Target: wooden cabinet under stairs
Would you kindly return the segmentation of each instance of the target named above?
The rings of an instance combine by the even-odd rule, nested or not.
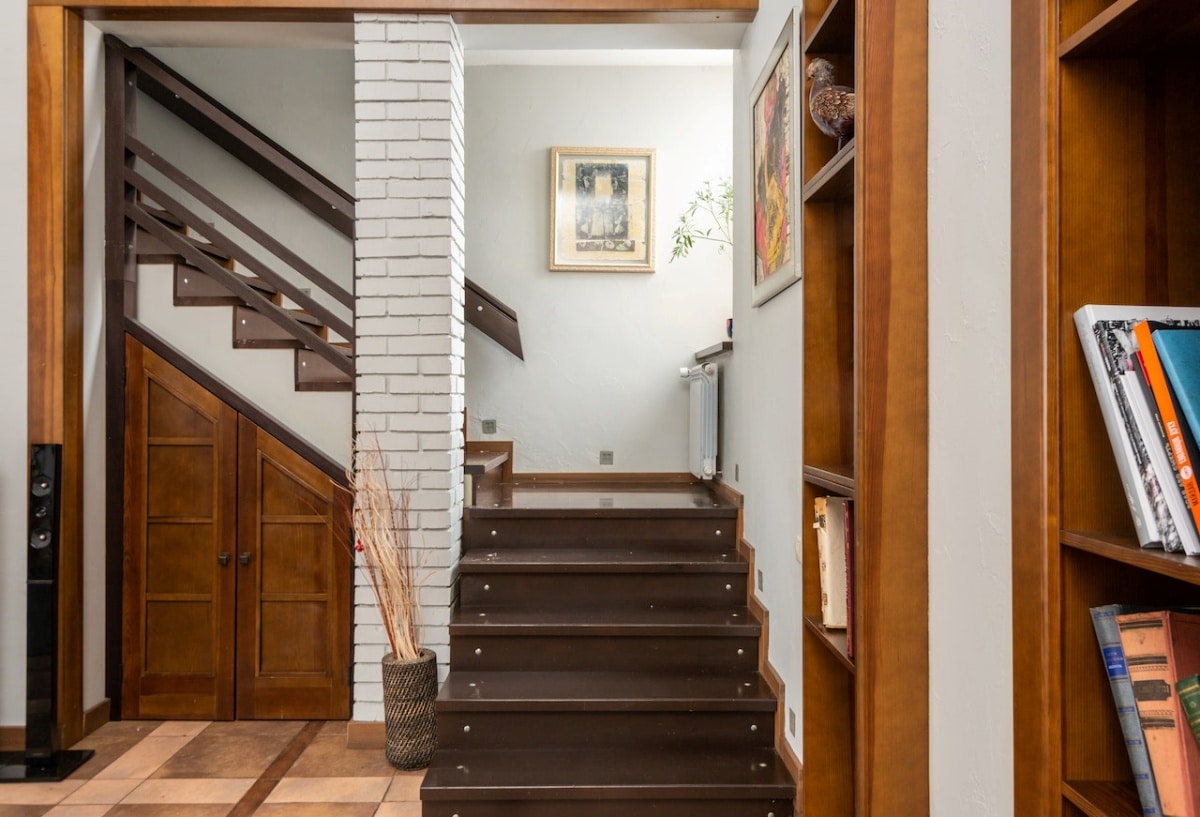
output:
[[[464,550],[460,565],[460,602],[451,619],[451,670],[438,700],[439,748],[422,787],[425,817],[643,815],[706,817],[790,816],[796,789],[774,748],[776,700],[758,673],[761,625],[747,608],[748,566],[735,549],[736,510],[699,485],[667,490],[513,489],[503,503],[469,509],[464,524]]]

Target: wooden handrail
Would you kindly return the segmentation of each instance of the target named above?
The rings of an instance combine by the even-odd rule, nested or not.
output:
[[[135,68],[138,87],[161,105],[308,209],[315,215],[348,237],[353,237],[355,203],[352,197],[237,115],[147,52],[132,48],[113,37],[109,40],[123,54],[128,64]]]

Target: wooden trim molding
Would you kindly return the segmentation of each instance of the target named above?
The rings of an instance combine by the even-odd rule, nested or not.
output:
[[[223,20],[234,21],[349,21],[355,13],[409,13],[450,15],[460,24],[515,24],[736,23],[750,23],[758,11],[758,0],[658,0],[651,6],[637,0],[518,0],[484,5],[475,0],[408,0],[400,5],[392,0],[96,0],[70,5],[83,11],[88,19]],[[59,6],[63,0],[29,0],[30,7]]]
[[[82,339],[83,306],[82,243],[82,22],[78,15],[55,5],[29,9],[27,37],[28,95],[28,443],[60,443],[63,448],[60,522],[57,699],[59,733],[65,746],[83,737],[82,683],[83,593],[82,560],[82,465],[83,418],[82,405],[83,362]]]

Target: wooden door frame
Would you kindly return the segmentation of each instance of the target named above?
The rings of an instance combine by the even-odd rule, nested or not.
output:
[[[621,0],[509,0],[481,12],[472,0],[216,0],[99,0],[69,4],[56,0],[29,0],[27,22],[27,146],[28,326],[27,423],[28,443],[61,443],[63,452],[60,551],[57,686],[60,741],[67,747],[106,719],[103,712],[86,727],[82,699],[83,559],[83,393],[83,20],[104,18],[251,21],[326,21],[351,19],[355,12],[449,14],[461,23],[558,23],[751,22],[757,13],[758,0],[660,0],[651,11],[631,9]]]

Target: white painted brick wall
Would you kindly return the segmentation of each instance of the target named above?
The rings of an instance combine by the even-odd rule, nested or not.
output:
[[[448,627],[461,546],[464,383],[464,113],[462,48],[455,25],[445,16],[365,14],[355,18],[356,181],[356,428],[376,435],[387,459],[392,486],[410,485],[412,541],[421,548],[423,580],[421,642],[436,652],[443,679],[449,659]],[[359,570],[355,589],[354,720],[383,720],[379,662],[388,648],[367,579]]]

